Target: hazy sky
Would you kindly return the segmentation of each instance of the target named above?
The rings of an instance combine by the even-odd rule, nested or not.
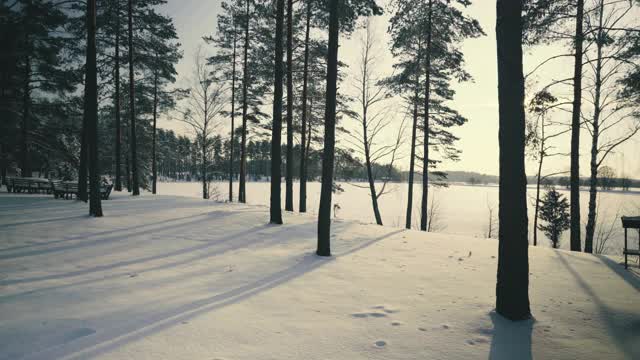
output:
[[[483,37],[466,41],[463,46],[468,71],[472,74],[474,81],[455,85],[457,93],[451,105],[468,118],[469,122],[453,132],[460,137],[459,145],[463,153],[459,162],[444,162],[440,168],[448,170],[465,170],[493,174],[498,174],[498,122],[497,75],[495,33],[495,0],[477,0],[466,10],[478,20],[487,35]],[[172,16],[176,25],[185,56],[178,67],[179,83],[190,71],[193,51],[201,42],[201,36],[215,32],[216,17],[220,9],[220,1],[179,0],[169,0],[164,11]],[[620,174],[624,171],[629,176],[640,178],[640,135],[610,155],[606,163]],[[533,84],[545,84],[551,81],[572,76],[574,63],[569,59],[555,61],[539,71],[529,80]],[[388,37],[386,33],[388,14],[375,19],[373,23],[381,51],[380,72],[384,74],[390,73],[393,60],[388,50]],[[340,59],[350,65],[349,71],[354,71],[358,63],[359,33],[355,32],[350,39],[341,38]],[[525,74],[548,56],[562,53],[565,49],[561,46],[527,49],[525,55]],[[588,159],[590,140],[588,132],[583,131],[581,138],[581,176],[588,176]],[[559,156],[546,161],[543,173],[569,170],[569,157]],[[554,142],[558,152],[569,152],[569,137],[560,137]],[[161,126],[184,133],[184,127],[176,121],[161,121]],[[552,115],[555,122],[570,122],[570,114],[561,111]],[[408,168],[408,147],[402,150],[405,156],[398,164],[401,168]],[[570,95],[570,88],[564,87],[553,94],[558,97]],[[349,76],[339,91],[352,91],[351,79]],[[536,165],[532,162],[527,165],[527,175],[536,174]],[[401,104],[392,100],[384,107],[401,110]],[[591,110],[583,109],[588,117]]]

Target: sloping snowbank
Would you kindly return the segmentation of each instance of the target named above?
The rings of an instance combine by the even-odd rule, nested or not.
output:
[[[106,217],[98,219],[86,217],[87,205],[73,201],[54,200],[44,196],[15,196],[0,194],[0,359],[102,358],[107,359],[482,359],[607,359],[640,358],[640,279],[612,259],[535,247],[530,249],[532,310],[536,321],[510,323],[493,314],[497,241],[424,233],[340,221],[334,223],[333,257],[328,259],[314,256],[316,217],[285,213],[286,226],[267,225],[267,208],[234,204],[217,204],[189,198],[148,195],[135,199],[119,194],[103,204]]]

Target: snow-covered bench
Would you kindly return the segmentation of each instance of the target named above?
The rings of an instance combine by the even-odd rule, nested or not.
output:
[[[632,217],[626,217],[624,216],[621,218],[624,230],[624,248],[623,252],[625,260],[625,269],[628,268],[628,259],[627,261],[628,256],[636,256],[640,257],[640,216]],[[628,249],[628,239],[627,237],[628,229],[637,229],[638,233],[638,249]]]

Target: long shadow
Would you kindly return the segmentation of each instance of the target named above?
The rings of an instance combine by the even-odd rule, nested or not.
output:
[[[160,224],[172,223],[186,219],[191,219],[195,217],[206,216],[209,212],[196,214],[175,218],[167,219],[149,223],[122,228],[114,229],[93,233],[70,236],[62,239],[17,246],[0,249],[0,259],[3,259],[1,253],[6,252],[29,248],[36,248],[50,245],[60,243],[88,238],[122,232],[128,231],[132,229],[148,228],[149,227]],[[5,259],[10,258],[10,256],[6,256]]]
[[[0,260],[21,258],[24,257],[40,255],[81,248],[96,245],[100,245],[128,240],[127,238],[143,234],[151,231],[147,229],[141,230],[139,229],[146,226],[142,225],[142,226],[130,227],[137,230],[136,232],[129,233],[86,241],[76,244],[64,245],[47,249],[26,251],[12,254],[0,254]],[[195,216],[190,216],[189,218],[197,217],[199,219],[194,219],[190,221],[178,224],[170,224],[152,229],[155,232],[170,229],[174,229],[183,227],[198,223],[202,221],[201,217],[214,215],[220,218],[228,216],[233,213],[224,211],[214,211],[208,213]],[[87,237],[85,236],[81,235],[76,238],[81,239]],[[164,224],[172,221],[170,219],[162,222]]]
[[[523,360],[532,360],[532,335],[534,320],[519,321],[515,322],[509,320],[492,311],[490,315],[493,325],[493,335],[490,349],[489,360],[510,360],[514,359]]]
[[[25,225],[29,225],[42,223],[57,222],[61,221],[79,219],[89,217],[86,215],[76,215],[72,216],[68,216],[52,218],[48,218],[36,220],[27,221],[19,222],[14,223],[0,224],[0,230],[7,227],[11,227]]]
[[[632,332],[633,328],[640,322],[640,314],[621,314],[612,310],[608,307],[575,269],[571,265],[560,252],[554,252],[566,269],[576,280],[579,286],[592,298],[593,302],[597,307],[600,314],[600,318],[604,320],[609,332],[610,338],[612,338],[625,353],[630,358],[640,358],[638,351],[634,354],[634,349],[632,345],[634,338],[640,338],[637,333]],[[623,320],[623,324],[616,323],[615,319],[619,314]],[[627,341],[624,340],[632,337]]]
[[[203,244],[145,257],[112,263],[107,265],[102,265],[87,269],[78,270],[60,274],[54,274],[36,277],[0,281],[0,285],[7,285],[18,284],[73,277],[87,275],[92,273],[105,271],[132,265],[137,265],[156,260],[163,259],[186,254],[197,251],[202,250],[223,244],[240,237],[250,234],[266,227],[267,225],[251,228],[238,233],[226,236],[219,240],[214,242],[207,242]],[[159,266],[154,269],[158,270],[175,266],[193,261],[193,259],[176,262]],[[246,242],[233,243],[233,249],[228,249],[224,252],[244,246],[250,245],[252,241]],[[208,256],[215,256],[218,252],[214,252]],[[147,271],[143,270],[137,273]]]
[[[597,257],[601,262],[607,266],[629,284],[634,287],[638,291],[640,291],[640,278],[631,271],[626,270],[623,265],[607,257],[608,256],[598,255]]]
[[[266,276],[256,281],[210,297],[176,307],[170,310],[157,312],[147,320],[142,322],[138,319],[126,322],[115,328],[99,331],[92,335],[80,338],[70,343],[51,347],[25,357],[24,359],[46,359],[64,357],[68,359],[82,359],[96,357],[129,343],[143,338],[205,313],[230,305],[234,304],[290,281],[333,261],[338,257],[346,255],[363,248],[363,246],[357,246],[328,258],[308,254],[303,256],[300,262],[288,268]],[[379,237],[369,241],[365,247],[384,239],[394,235],[397,231]]]
[[[189,258],[134,271],[138,275],[161,270],[165,270],[193,262],[221,255],[225,253],[254,245],[262,244],[267,245],[283,241],[277,237],[268,242],[265,238],[259,239],[246,239],[240,242],[234,242],[231,246],[220,249],[215,249],[211,251],[189,257]],[[0,303],[10,301],[28,295],[32,295],[48,291],[57,290],[90,284],[108,280],[124,276],[130,272],[113,274],[95,279],[90,279],[78,281],[73,283],[46,287],[8,295],[0,296]],[[261,229],[271,227],[270,223],[245,231],[231,235],[206,247],[223,244],[233,239]],[[85,274],[75,274],[82,271],[67,273],[65,277],[84,275]],[[122,262],[114,264],[110,268],[129,265]],[[101,267],[98,269],[88,269],[92,272],[106,270]],[[295,226],[302,226],[309,225],[303,223]],[[61,278],[53,274],[51,277],[55,276],[56,279]],[[158,281],[164,281],[167,279],[162,279]]]

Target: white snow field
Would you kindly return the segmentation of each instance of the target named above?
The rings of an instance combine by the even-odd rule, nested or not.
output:
[[[44,195],[16,195],[1,193],[0,198],[0,359],[13,359],[350,359],[640,359],[640,280],[637,269],[627,272],[619,263],[620,259],[559,251],[546,248],[530,248],[530,295],[534,320],[512,324],[493,313],[498,241],[452,235],[430,234],[337,220],[333,225],[332,258],[315,257],[316,225],[314,216],[284,213],[285,226],[267,225],[268,211],[266,207],[214,203],[193,198],[147,195],[136,198],[117,193],[103,203],[105,218],[89,218],[87,205],[74,201],[56,200]]]

